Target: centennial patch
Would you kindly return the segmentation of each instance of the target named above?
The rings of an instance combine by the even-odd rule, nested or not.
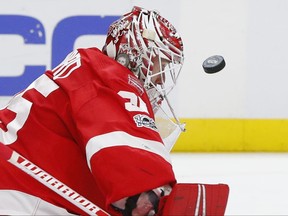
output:
[[[135,122],[138,128],[139,127],[144,127],[149,128],[156,131],[157,129],[156,125],[154,120],[148,116],[146,115],[138,114],[133,117]]]

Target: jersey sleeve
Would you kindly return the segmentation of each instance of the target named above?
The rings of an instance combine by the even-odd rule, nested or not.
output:
[[[169,153],[165,148],[155,125],[153,112],[148,97],[140,83],[135,79],[133,74],[121,65],[100,53],[93,50],[84,50],[73,53],[72,58],[79,58],[74,65],[69,65],[70,70],[74,70],[70,73],[57,70],[56,82],[66,91],[70,100],[74,122],[77,129],[77,135],[80,147],[83,151],[87,160],[87,164],[94,176],[95,182],[104,195],[105,199],[105,204],[108,208],[109,204],[125,197],[129,196],[166,184],[175,184],[175,179],[171,164]],[[95,63],[91,63],[94,59]]]

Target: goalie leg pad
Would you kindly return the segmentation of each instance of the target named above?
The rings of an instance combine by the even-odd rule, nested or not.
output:
[[[171,215],[176,216],[197,215],[202,216],[208,215],[219,216],[224,215],[228,199],[229,193],[229,189],[228,185],[224,184],[193,184],[179,183],[174,186],[172,191],[170,195],[162,198],[159,205],[159,211],[157,215],[162,216],[167,216]]]

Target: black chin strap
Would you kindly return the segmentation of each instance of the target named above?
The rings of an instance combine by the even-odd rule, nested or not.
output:
[[[137,202],[141,194],[137,194],[137,195],[132,196],[128,198],[125,205],[125,209],[122,211],[122,215],[125,216],[131,216],[132,214],[132,210],[136,208],[137,206]]]

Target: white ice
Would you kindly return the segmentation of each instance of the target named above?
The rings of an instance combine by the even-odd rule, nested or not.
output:
[[[288,215],[288,188],[287,184],[288,180],[288,153],[220,153],[172,153],[172,160],[176,177],[179,183],[205,183],[210,184],[225,183],[229,185],[230,191],[228,202],[225,215],[235,215],[240,216],[244,215],[255,216],[265,215],[269,216],[284,215]]]

